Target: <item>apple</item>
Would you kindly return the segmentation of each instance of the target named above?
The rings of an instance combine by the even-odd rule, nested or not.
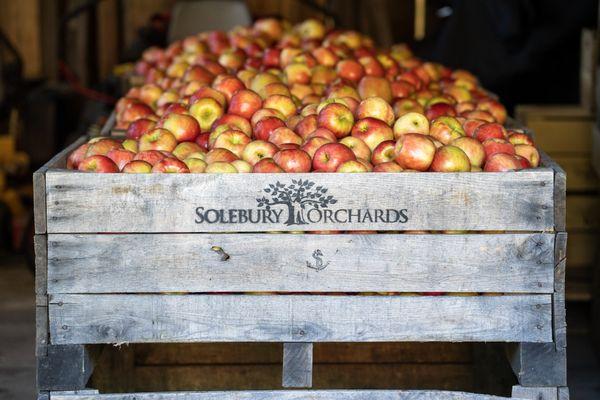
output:
[[[487,123],[492,123],[496,122],[496,121],[493,116],[489,113],[485,111],[479,110],[472,110],[474,111],[469,111],[465,112],[460,116],[462,116],[467,119],[477,119]]]
[[[340,143],[327,143],[316,150],[313,159],[313,169],[325,172],[335,172],[339,166],[346,161],[352,160],[356,160],[356,157],[350,148]]]
[[[295,173],[310,172],[312,161],[310,155],[300,149],[284,149],[286,150],[281,150],[274,154],[273,159],[278,166],[288,173]]]
[[[310,83],[311,79],[311,69],[305,64],[295,62],[289,64],[284,68],[284,72],[285,80],[288,85],[299,84],[306,84]]]
[[[514,145],[524,144],[534,146],[534,142],[532,138],[528,135],[524,133],[512,131],[508,133],[508,141]]]
[[[277,146],[269,142],[262,140],[254,140],[249,143],[245,146],[241,156],[242,159],[247,162],[252,166],[261,160],[265,158],[272,158],[273,156],[278,150]]]
[[[208,164],[212,164],[216,162],[224,162],[229,163],[239,158],[228,149],[220,148],[215,148],[206,153],[204,161]]]
[[[205,132],[203,133],[202,133],[196,138],[195,143],[199,145],[202,149],[208,150],[209,144],[210,132]]]
[[[486,155],[484,147],[479,141],[471,137],[466,136],[455,139],[450,144],[461,149],[468,157],[470,161],[472,167],[481,167],[485,161]]]
[[[142,102],[132,102],[127,105],[120,113],[117,113],[117,124],[118,126],[126,128],[128,124],[138,119],[154,115],[153,109],[148,105]]]
[[[235,167],[234,165],[229,162],[217,161],[218,162],[209,163],[206,167],[204,171],[206,173],[238,173],[238,171]]]
[[[373,171],[374,172],[388,172],[392,173],[401,172],[403,171],[403,168],[399,166],[396,162],[392,161],[388,161],[388,162],[381,163],[374,166]]]
[[[336,170],[336,172],[343,173],[356,173],[369,172],[366,166],[362,163],[356,160],[349,160],[340,164]]]
[[[278,128],[285,127],[285,122],[278,118],[273,116],[269,116],[264,118],[257,122],[254,128],[253,134],[255,139],[260,140],[266,141],[274,130]]]
[[[348,107],[338,103],[332,103],[325,106],[318,114],[318,126],[329,130],[338,138],[342,138],[349,135],[354,124],[354,116]]]
[[[141,118],[132,122],[128,127],[126,133],[127,138],[136,140],[140,138],[143,134],[155,128],[156,122],[148,118]]]
[[[381,142],[394,139],[394,134],[391,128],[383,121],[373,118],[368,117],[358,121],[354,126],[351,133],[353,137],[357,137],[365,142],[372,152]]]
[[[301,118],[293,129],[303,140],[306,140],[307,136],[318,128],[318,119],[316,115],[307,115],[309,116],[299,117]]]
[[[84,158],[78,165],[78,170],[86,172],[107,173],[115,173],[119,172],[118,166],[109,158],[103,155],[94,155]]]
[[[332,67],[336,65],[339,59],[339,57],[332,51],[329,48],[321,46],[313,49],[311,53],[320,65],[328,67]]]
[[[316,130],[312,132],[306,137],[306,142],[314,137],[321,137],[326,139],[330,142],[336,142],[337,138],[335,134],[329,130],[325,128],[317,128]]]
[[[238,173],[251,173],[253,167],[247,162],[243,160],[239,159],[231,162],[231,166],[232,164],[236,169]]]
[[[121,172],[126,173],[150,173],[152,170],[152,165],[145,161],[139,160],[133,160],[122,167]]]
[[[456,118],[448,116],[441,116],[432,122],[429,131],[429,135],[433,138],[437,140],[446,145],[458,138],[465,136],[465,132],[462,127],[460,123]]]
[[[437,119],[438,117],[445,116],[456,116],[456,112],[454,106],[450,104],[442,102],[438,102],[427,106],[425,110],[425,114],[428,119],[431,120]]]
[[[153,166],[160,161],[166,157],[165,154],[160,151],[156,150],[149,150],[147,151],[141,151],[137,153],[134,157],[134,160],[137,160],[144,161],[148,163],[152,166]]]
[[[194,142],[183,142],[178,144],[172,152],[173,156],[180,160],[186,159],[190,154],[198,152],[203,153],[206,151],[203,148]]]
[[[182,161],[175,158],[167,157],[155,164],[152,168],[152,173],[189,173],[190,171],[186,164]]]
[[[357,61],[352,59],[345,59],[340,61],[336,65],[336,71],[339,77],[352,82],[357,83],[361,80],[365,73],[363,66]]]
[[[508,154],[504,153],[497,153],[488,159],[487,158],[484,168],[484,172],[502,172],[518,170],[522,168],[522,165],[515,155]]]
[[[528,161],[531,168],[538,168],[540,161],[540,155],[537,149],[533,145],[527,144],[518,144],[514,146],[515,154],[524,158]]]
[[[371,162],[376,165],[388,162],[394,161],[395,157],[395,150],[396,142],[393,140],[388,140],[379,144],[373,151],[371,158]]]
[[[175,136],[169,131],[165,129],[161,128],[156,128],[142,135],[139,140],[139,151],[154,150],[165,151],[172,152],[178,144]]]
[[[393,110],[396,117],[400,117],[406,113],[413,112],[424,113],[424,109],[415,99],[409,98],[402,98],[397,100],[393,104]]]
[[[316,151],[316,150],[325,144],[334,142],[332,140],[317,136],[310,138],[301,146],[301,149],[307,153],[311,158],[312,159],[313,158]]]
[[[84,159],[96,155],[101,155],[106,156],[111,150],[116,149],[122,148],[122,144],[115,140],[108,138],[103,137],[99,137],[98,140],[89,140],[87,148]]]
[[[529,161],[525,158],[519,155],[515,154],[514,156],[517,161],[518,162],[520,167],[519,169],[526,169],[531,168],[531,165]]]
[[[135,153],[129,151],[122,148],[118,148],[112,150],[108,152],[106,156],[112,160],[117,166],[121,171],[124,166],[128,163],[134,159]]]
[[[77,169],[79,164],[86,156],[87,151],[90,144],[88,143],[84,143],[71,153],[69,155],[67,159],[67,169]]]
[[[503,126],[497,123],[485,123],[476,128],[474,132],[474,137],[478,139],[480,142],[484,142],[486,140],[491,138],[504,139],[507,137],[506,130]]]
[[[244,89],[240,90],[233,95],[230,101],[228,109],[228,113],[240,116],[245,118],[250,119],[254,113],[262,107],[262,100],[260,96],[251,90]]]
[[[515,147],[509,142],[503,139],[494,138],[490,138],[485,140],[482,144],[484,148],[486,155],[486,159],[488,159],[492,156],[497,153],[504,153],[514,155],[515,153]]]
[[[188,168],[191,174],[192,173],[204,173],[205,170],[207,165],[205,161],[199,158],[194,157],[190,156],[184,160],[184,162]]]
[[[430,167],[431,170],[435,172],[469,172],[471,169],[471,164],[467,155],[458,147],[451,145],[446,145],[437,149]]]
[[[223,115],[223,109],[220,103],[213,98],[207,97],[199,100],[191,105],[189,111],[192,116],[197,120],[202,132],[205,132],[209,130],[214,122]]]
[[[356,111],[356,116],[358,119],[362,119],[370,117],[383,121],[390,126],[394,123],[395,117],[394,111],[388,102],[379,97],[371,97],[366,99],[365,99],[360,102]]]
[[[222,107],[226,106],[227,100],[224,94],[208,86],[204,86],[199,89],[190,97],[189,102],[192,105],[199,101],[203,99],[210,98],[214,100]]]
[[[485,124],[485,122],[480,120],[474,119],[466,119],[462,124],[463,128],[465,132],[466,136],[473,137],[475,137],[475,132],[480,126]]]
[[[433,160],[436,151],[436,147],[431,139],[425,135],[413,133],[409,133],[400,136],[395,145],[395,157],[394,159],[398,165],[404,169],[410,169],[420,171],[424,171],[428,170]]]
[[[378,97],[384,100],[389,104],[392,100],[392,90],[389,81],[385,78],[381,77],[369,76],[364,76],[360,81],[358,85],[358,90],[359,94],[362,99],[366,99],[370,97]]]
[[[125,139],[122,143],[122,147],[127,150],[132,151],[130,152],[137,153],[138,151],[138,142],[137,140],[129,139]]]
[[[278,166],[276,162],[271,158],[264,158],[255,164],[254,164],[252,172],[255,173],[282,173],[284,172],[282,168]]]
[[[279,127],[271,132],[269,136],[268,141],[278,146],[288,143],[293,143],[299,145],[301,145],[303,142],[302,138],[289,128],[285,127]]]
[[[295,114],[297,109],[296,105],[291,97],[283,95],[276,94],[270,96],[266,98],[263,104],[264,108],[270,108],[279,111],[284,117],[286,119]]]
[[[252,137],[252,127],[248,119],[234,114],[225,114],[213,123],[212,130],[222,129],[226,129],[220,127],[225,127],[228,129],[236,129],[244,132],[247,136]]]
[[[356,161],[360,162],[367,170],[367,172],[371,172],[373,170],[373,166],[368,160],[360,158],[357,158]]]
[[[371,150],[367,144],[361,139],[357,137],[353,136],[348,136],[341,139],[339,143],[343,144],[352,150],[355,155],[357,159],[360,158],[367,160],[371,159]]]
[[[229,150],[239,158],[241,158],[244,149],[246,145],[252,141],[252,139],[242,132],[237,130],[230,129],[218,135],[214,142],[213,148],[220,148]]]
[[[167,115],[159,122],[159,126],[169,131],[174,135],[178,142],[194,141],[200,133],[200,126],[194,117],[184,114],[171,113]]]
[[[478,110],[482,110],[487,112],[491,114],[496,121],[501,124],[505,124],[507,116],[507,112],[504,106],[498,102],[492,99],[488,98],[478,102],[477,107]]]
[[[418,133],[426,135],[429,134],[430,126],[429,121],[426,116],[420,113],[416,112],[407,112],[399,117],[394,124],[393,128],[394,138],[397,139],[402,135],[408,133]]]

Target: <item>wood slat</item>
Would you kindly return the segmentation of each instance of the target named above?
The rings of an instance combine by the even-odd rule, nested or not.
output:
[[[51,394],[51,400],[184,400],[302,400],[308,399],[329,400],[337,400],[341,399],[350,400],[501,400],[509,398],[481,394],[443,391],[393,391],[359,390],[303,391],[296,390],[292,391],[252,391],[242,392],[238,391],[218,392],[182,392],[160,393],[112,394],[101,394],[75,395],[63,394],[59,395]]]
[[[235,341],[258,342],[421,341],[447,341],[552,342],[551,295],[473,296],[310,296],[282,295],[270,296],[230,295],[52,295],[49,303],[50,337],[53,344],[85,343],[160,342],[224,342]]]
[[[512,173],[461,174],[457,173],[421,173],[377,174],[376,179],[370,174],[167,174],[95,174],[55,170],[46,174],[49,233],[168,232],[237,232],[319,230],[515,230],[541,231],[554,229],[553,190],[554,174],[552,170],[543,168]],[[292,179],[308,180],[315,183],[307,192],[315,195],[317,186],[329,190],[322,195],[331,201],[325,209],[322,202],[318,210],[307,205],[303,213],[304,224],[298,224],[302,213],[299,204],[295,202],[289,214],[286,204],[259,207],[258,197],[270,202],[276,201],[265,190],[278,183],[297,189]],[[238,222],[245,217],[237,210],[243,210],[247,216],[251,209],[258,223]],[[206,210],[225,210],[219,220],[219,211]],[[207,218],[198,217],[198,211]],[[354,216],[351,222],[349,209]]]
[[[313,377],[313,343],[283,343],[283,350],[282,388],[308,388],[312,387]]]
[[[80,235],[52,234],[48,236],[49,260],[49,293],[110,293],[283,291],[288,292],[433,292],[507,292],[550,293],[554,292],[554,234],[475,234],[453,235],[440,234],[306,235],[282,234],[170,234]],[[228,258],[224,261],[216,249],[226,252]]]

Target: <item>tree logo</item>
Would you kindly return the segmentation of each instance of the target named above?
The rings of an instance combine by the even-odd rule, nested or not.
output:
[[[325,209],[329,206],[338,203],[332,196],[327,194],[328,189],[322,186],[318,186],[314,187],[315,183],[308,180],[292,180],[292,184],[288,185],[283,184],[278,181],[274,184],[270,184],[263,191],[268,194],[269,198],[265,196],[256,199],[259,207],[269,210],[274,206],[282,205],[287,207],[288,217],[284,223],[288,226],[295,225],[303,225],[308,224],[305,219],[305,212],[314,209],[316,210]]]

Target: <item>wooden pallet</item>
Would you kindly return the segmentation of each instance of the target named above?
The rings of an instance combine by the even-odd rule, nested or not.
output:
[[[83,137],[35,173],[37,330],[38,384],[41,398],[56,400],[179,399],[494,399],[500,397],[451,391],[348,390],[201,392],[106,394],[86,390],[99,344],[162,343],[268,342],[283,343],[281,382],[284,388],[312,387],[313,344],[365,342],[504,342],[519,385],[513,388],[513,399],[566,399],[566,334],[564,301],[565,233],[565,172],[546,156],[543,167],[514,173],[339,174],[162,175],[88,174],[64,169],[66,155],[84,141]],[[306,194],[304,208],[286,198],[300,186]],[[325,230],[341,232],[335,235],[294,233]],[[446,296],[421,296],[423,292],[446,292]],[[376,229],[381,234],[358,234]]]

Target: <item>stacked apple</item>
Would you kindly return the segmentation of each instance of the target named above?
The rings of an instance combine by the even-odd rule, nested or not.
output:
[[[116,105],[116,128],[126,130],[126,139],[94,138],[74,151],[68,158],[68,168],[98,172],[146,173],[153,172],[182,173],[371,172],[433,171],[438,172],[507,171],[538,167],[539,155],[530,137],[524,133],[505,129],[506,112],[503,106],[480,87],[475,77],[469,73],[418,59],[402,44],[385,51],[377,50],[370,39],[354,31],[330,31],[318,20],[308,20],[294,27],[283,21],[261,18],[252,27],[235,29],[228,33],[217,31],[202,33],[174,43],[165,49],[149,48],[134,69],[147,83],[132,89]]]

